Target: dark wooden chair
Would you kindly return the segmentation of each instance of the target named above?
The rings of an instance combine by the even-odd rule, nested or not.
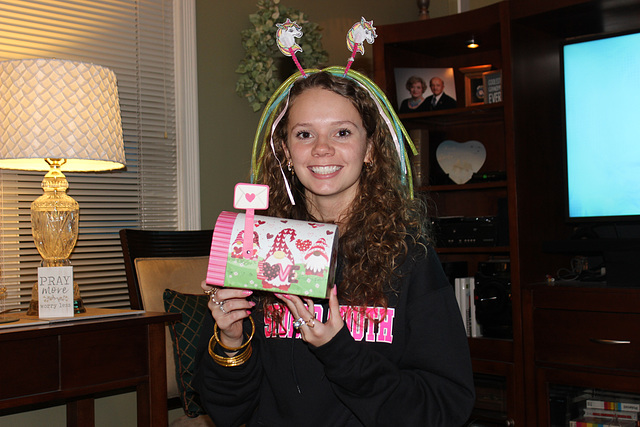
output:
[[[178,257],[187,257],[208,256],[210,253],[213,230],[181,231],[161,231],[155,230],[121,229],[120,236],[129,291],[131,309],[139,310],[144,309],[135,263],[135,259],[139,258]]]
[[[127,229],[121,229],[120,238],[123,254],[131,308],[136,310],[157,311],[165,311],[163,295],[165,289],[170,289],[185,294],[204,296],[199,283],[205,278],[211,246],[213,230],[185,231],[170,231]],[[166,345],[168,404],[169,409],[183,407],[187,411],[190,399],[181,394],[177,378],[171,327],[167,326]],[[207,426],[212,424],[208,416],[189,418],[186,414],[178,425],[188,425]],[[182,346],[179,350],[184,354],[186,350]],[[180,372],[185,372],[183,367]]]

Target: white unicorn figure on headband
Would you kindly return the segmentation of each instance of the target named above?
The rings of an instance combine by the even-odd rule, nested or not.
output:
[[[306,77],[305,71],[300,64],[296,56],[296,52],[302,51],[302,48],[297,44],[295,39],[302,37],[303,33],[300,26],[295,21],[291,22],[288,17],[284,23],[277,23],[276,26],[278,29],[276,34],[277,46],[282,53],[287,56],[291,56],[296,66],[302,75]]]
[[[350,51],[357,51],[364,55],[364,46],[363,42],[366,40],[369,44],[373,44],[374,40],[377,36],[375,29],[373,25],[373,21],[367,21],[363,16],[360,22],[355,23],[348,32],[347,39],[347,45]]]
[[[297,44],[295,39],[302,37],[303,33],[300,26],[295,21],[293,22],[288,18],[284,23],[277,23],[276,25],[278,29],[276,34],[277,42],[277,46],[284,55],[289,56],[295,55],[295,53],[303,49]]]
[[[356,53],[359,52],[364,56],[364,41],[366,40],[369,44],[373,44],[374,40],[377,36],[375,29],[373,25],[373,20],[369,21],[362,17],[360,22],[355,23],[348,32],[346,41],[348,49],[352,52],[352,54],[348,61],[348,64],[345,71],[345,75],[346,75],[351,65],[355,59]]]

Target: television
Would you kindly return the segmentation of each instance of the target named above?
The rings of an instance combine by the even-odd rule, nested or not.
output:
[[[567,42],[562,46],[566,145],[566,201],[567,218],[571,221],[640,221],[640,32],[575,39]]]
[[[637,261],[640,257],[640,31],[568,39],[561,47],[565,135],[565,206],[567,222],[575,227],[572,242],[565,242],[564,250],[577,254],[601,257],[604,275],[596,274],[594,279],[605,281],[608,286],[637,286]]]

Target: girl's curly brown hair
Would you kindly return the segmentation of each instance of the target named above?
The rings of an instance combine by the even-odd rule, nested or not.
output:
[[[349,99],[361,116],[370,146],[371,163],[363,167],[356,196],[349,211],[342,218],[339,233],[339,253],[344,263],[343,276],[338,291],[339,299],[352,306],[364,308],[371,305],[386,308],[388,303],[384,292],[392,285],[398,263],[407,252],[406,237],[423,241],[428,240],[426,208],[420,200],[412,198],[408,184],[403,182],[398,155],[389,132],[368,92],[351,79],[335,76],[325,72],[318,72],[298,81],[290,88],[289,111],[295,103],[296,97],[308,89],[317,88],[328,90]],[[293,173],[290,178],[296,205],[291,205],[279,168],[287,163],[283,145],[287,140],[288,110],[274,131],[273,138],[276,157],[269,147],[263,151],[258,161],[260,166],[255,182],[270,185],[270,206],[266,215],[293,219],[321,221],[309,214],[304,188]],[[266,135],[265,147],[269,146],[270,135]],[[276,299],[270,297],[270,303]]]

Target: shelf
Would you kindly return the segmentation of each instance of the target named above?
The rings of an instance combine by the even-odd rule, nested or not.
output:
[[[593,238],[591,239],[576,239],[552,241],[543,243],[543,250],[552,253],[581,254],[601,253],[608,251],[640,251],[640,238],[621,238],[617,239],[613,238]]]
[[[421,149],[418,161],[423,185],[415,186],[425,194],[433,216],[470,218],[492,216],[508,220],[508,238],[497,247],[435,247],[440,259],[453,270],[457,264],[466,265],[469,277],[475,275],[479,264],[493,259],[510,258],[513,339],[468,338],[474,372],[505,377],[509,417],[522,426],[550,425],[549,384],[560,384],[581,387],[595,387],[640,393],[637,368],[630,376],[628,367],[636,367],[638,358],[637,333],[631,326],[638,323],[640,300],[640,279],[636,280],[637,260],[632,251],[640,251],[640,236],[620,233],[626,240],[561,241],[573,233],[572,226],[564,221],[564,197],[557,187],[564,170],[558,166],[564,155],[561,141],[563,137],[561,90],[560,46],[568,38],[600,33],[630,31],[639,28],[640,2],[624,0],[541,0],[544,5],[524,0],[510,0],[468,12],[435,19],[380,27],[374,50],[374,73],[376,82],[384,89],[392,102],[403,93],[396,89],[395,68],[453,68],[458,108],[443,111],[403,114],[399,117]],[[441,170],[436,157],[437,147],[445,140],[482,142],[488,152],[482,171],[504,172],[499,181],[476,182],[457,185]],[[566,267],[572,254],[597,255],[602,251],[611,254],[613,249],[618,263],[618,277],[630,265],[634,283],[613,280],[616,263],[607,264],[610,285],[565,283],[530,285],[523,284],[543,279],[545,274]],[[463,107],[467,83],[460,69],[483,64],[502,70],[503,103]],[[634,342],[625,350],[606,347],[596,351],[588,339],[575,346],[577,336],[585,337],[588,331],[601,332],[607,325],[605,339],[624,341],[616,333],[629,330]],[[473,51],[463,49],[464,38],[472,34],[482,40],[480,49]],[[534,16],[523,16],[525,10],[545,12]],[[544,327],[535,333],[534,318]],[[544,363],[537,358],[546,347]],[[513,7],[519,10],[515,15],[509,14]]]
[[[490,181],[488,182],[483,182],[463,184],[455,184],[435,185],[423,187],[419,187],[416,191],[435,192],[442,192],[465,191],[485,190],[494,188],[499,189],[507,189],[507,181]]]
[[[503,117],[504,103],[499,103],[476,105],[472,106],[445,110],[414,113],[399,114],[398,117],[411,127],[415,124],[425,125],[452,125],[477,121],[485,122],[488,121],[502,121]]]
[[[497,254],[503,253],[508,254],[510,250],[508,246],[497,246],[493,247],[437,247],[436,249],[437,253],[442,254],[463,254],[467,253],[482,254],[486,253]]]
[[[541,283],[525,285],[524,289],[529,292],[533,292],[533,303],[536,308],[572,310],[587,310],[596,312],[601,311],[624,313],[638,312],[640,305],[640,291],[636,288],[587,287],[571,281],[567,286],[562,284],[566,282],[556,282],[553,284]]]
[[[467,46],[471,31],[475,31],[475,30],[459,32],[450,36],[434,37],[429,39],[423,38],[410,41],[400,41],[388,43],[398,50],[409,54],[414,53],[419,53],[423,55],[427,55],[433,58],[448,58],[460,56],[465,56],[470,54]],[[478,53],[490,51],[496,51],[500,49],[500,33],[497,23],[477,30],[477,31],[483,33],[475,35],[477,40],[483,40],[480,48],[476,49],[474,53]],[[416,31],[414,23],[410,22],[402,25],[409,27],[408,31]],[[421,37],[429,37],[425,35]]]
[[[517,218],[518,208],[512,191],[515,187],[514,155],[512,126],[513,106],[511,95],[511,60],[509,10],[509,2],[503,1],[480,9],[436,19],[383,26],[378,28],[378,39],[374,47],[374,75],[376,81],[394,103],[403,91],[396,89],[396,68],[452,68],[458,107],[445,110],[402,114],[398,116],[416,144],[419,154],[412,162],[422,185],[416,185],[417,191],[422,193],[433,218],[460,218],[464,220],[485,217],[495,218],[490,228],[472,221],[444,226],[443,222],[434,224],[435,248],[442,262],[452,270],[464,266],[466,276],[475,276],[480,265],[489,261],[510,259],[517,251],[509,245],[518,231],[512,219]],[[474,372],[505,377],[506,416],[521,423],[521,391],[516,385],[515,377],[519,377],[521,337],[515,323],[512,333],[497,336],[513,336],[515,340],[491,338],[468,338]],[[486,154],[484,162],[468,183],[456,185],[437,161],[438,147],[445,141],[454,141],[460,144],[470,141],[478,141],[483,144]],[[464,106],[471,97],[470,73],[465,74],[462,69],[489,64],[493,70],[502,70],[502,102]],[[516,297],[505,311],[510,317],[513,303],[514,320],[518,318],[519,301]],[[480,43],[479,49],[467,49],[465,43],[473,35]],[[511,282],[517,295],[519,283],[517,276]],[[447,245],[466,244],[471,246],[438,246],[437,241]],[[467,168],[462,159],[455,167]],[[501,246],[472,246],[494,244]]]
[[[567,385],[554,381],[548,384],[548,405],[553,408],[550,412],[550,425],[570,425],[571,420],[576,420],[585,412],[587,405],[587,400],[616,401],[619,399],[630,402],[640,403],[640,394],[633,394],[595,387]],[[554,378],[555,381],[561,378]]]
[[[384,33],[384,43],[390,45],[395,49],[417,52],[435,57],[445,57],[469,54],[469,50],[466,46],[469,38],[473,34],[481,43],[481,47],[475,50],[499,50],[501,46],[501,32],[500,23],[501,4],[495,4],[468,12],[461,13],[427,21],[417,21],[385,26],[389,30]]]
[[[482,338],[470,338],[468,339],[471,352],[473,359],[489,360],[510,363],[513,363],[513,352],[514,348],[513,344],[513,340],[488,338],[480,337]]]

